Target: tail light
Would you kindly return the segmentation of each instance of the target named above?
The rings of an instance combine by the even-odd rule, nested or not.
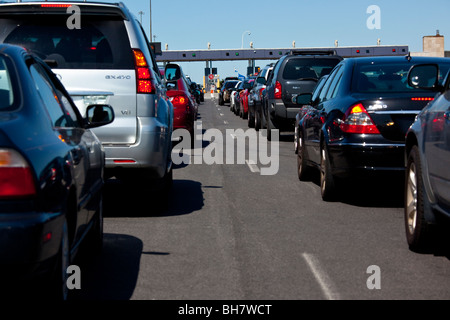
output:
[[[171,97],[169,98],[170,102],[175,106],[173,107],[185,107],[187,112],[188,110],[189,112],[189,105],[188,101],[189,101],[187,97],[183,95],[176,95],[178,96]]]
[[[277,80],[275,87],[275,99],[282,99],[282,86],[280,82],[278,81]]]
[[[32,171],[26,160],[17,152],[13,150],[4,149],[0,149],[0,199],[23,198],[30,197],[36,194],[36,189]]]
[[[151,70],[146,58],[142,51],[138,49],[133,50],[134,53],[136,69],[137,87],[137,93],[144,94],[155,94],[156,90],[155,80],[153,79]]]
[[[266,88],[261,88],[259,91],[259,97],[262,97],[263,92],[265,89]]]
[[[363,134],[380,134],[378,129],[364,107],[361,103],[359,103],[349,108],[346,113],[343,120],[340,125],[341,130],[346,133]]]

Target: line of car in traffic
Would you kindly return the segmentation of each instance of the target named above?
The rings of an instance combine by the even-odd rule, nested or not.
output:
[[[181,67],[171,64],[162,70],[157,66],[155,57],[140,23],[123,4],[65,2],[64,5],[45,2],[0,3],[0,23],[3,31],[0,37],[0,259],[1,281],[11,283],[39,279],[43,289],[48,290],[48,297],[67,299],[69,292],[66,282],[68,278],[67,268],[74,260],[81,248],[100,249],[103,241],[103,187],[106,179],[112,177],[150,188],[161,202],[167,201],[173,179],[172,150],[172,132],[178,128],[193,128],[202,94],[198,86],[183,74]],[[69,30],[67,26],[67,6],[77,5],[82,12],[83,29]]]
[[[414,251],[424,250],[430,242],[434,225],[450,217],[450,103],[450,59],[426,57],[379,57],[342,59],[328,52],[324,53],[306,51],[289,53],[274,65],[268,65],[254,81],[253,86],[246,80],[237,85],[231,93],[231,110],[249,119],[248,128],[267,129],[267,138],[271,138],[271,131],[276,128],[294,131],[294,150],[297,156],[297,171],[299,180],[308,181],[317,173],[320,177],[321,196],[324,201],[337,201],[344,191],[352,187],[364,188],[373,178],[384,177],[386,182],[405,177],[405,223],[408,245]],[[243,96],[250,101],[255,116],[250,116],[242,102]]]

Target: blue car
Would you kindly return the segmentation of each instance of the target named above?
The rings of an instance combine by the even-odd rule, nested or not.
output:
[[[3,285],[7,279],[14,284],[25,279],[46,278],[45,285],[57,299],[64,299],[68,297],[67,280],[67,268],[72,262],[83,240],[90,241],[89,248],[101,248],[103,231],[102,194],[105,156],[100,142],[90,129],[114,122],[114,110],[108,105],[93,105],[88,107],[86,117],[82,117],[65,88],[44,62],[21,47],[10,45],[0,45],[0,266]]]
[[[450,217],[450,76],[448,75],[442,86],[439,78],[440,68],[437,64],[421,64],[413,67],[408,76],[408,80],[411,86],[422,89],[433,91],[438,93],[434,100],[419,114],[415,122],[408,131],[406,141],[406,177],[405,200],[405,218],[407,241],[411,250],[417,252],[427,251],[431,247],[433,235],[437,225]]]

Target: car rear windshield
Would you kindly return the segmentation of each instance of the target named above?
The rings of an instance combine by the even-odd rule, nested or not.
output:
[[[0,36],[0,41],[25,47],[35,53],[41,58],[51,63],[51,67],[62,69],[134,69],[134,64],[132,52],[123,20],[115,18],[109,18],[101,16],[83,16],[81,23],[81,29],[68,29],[67,24],[67,16],[52,15],[48,16],[41,15],[35,16],[27,15],[13,18],[1,17],[2,32]]]
[[[0,112],[9,111],[13,110],[19,105],[18,100],[17,87],[14,73],[11,67],[11,61],[3,55],[0,55]]]
[[[394,63],[382,63],[358,64],[355,69],[352,84],[352,92],[369,93],[402,93],[415,92],[420,91],[409,86],[407,80],[409,71],[412,66],[409,62],[401,63],[398,62]],[[440,64],[440,78],[442,82],[450,67],[450,64]]]
[[[310,58],[304,58],[294,59],[296,58],[288,60],[284,68],[283,75],[283,79],[288,80],[298,80],[311,78],[318,79],[325,75],[328,75],[332,70],[340,61],[339,59],[332,59]]]

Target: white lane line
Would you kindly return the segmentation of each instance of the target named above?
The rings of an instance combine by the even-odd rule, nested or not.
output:
[[[340,300],[339,295],[335,289],[335,286],[329,277],[323,269],[320,264],[318,260],[312,255],[305,253],[304,252],[303,257],[307,263],[310,269],[320,286],[324,294],[328,300]]]
[[[260,173],[260,170],[256,163],[253,161],[246,160],[246,162],[252,173]]]

